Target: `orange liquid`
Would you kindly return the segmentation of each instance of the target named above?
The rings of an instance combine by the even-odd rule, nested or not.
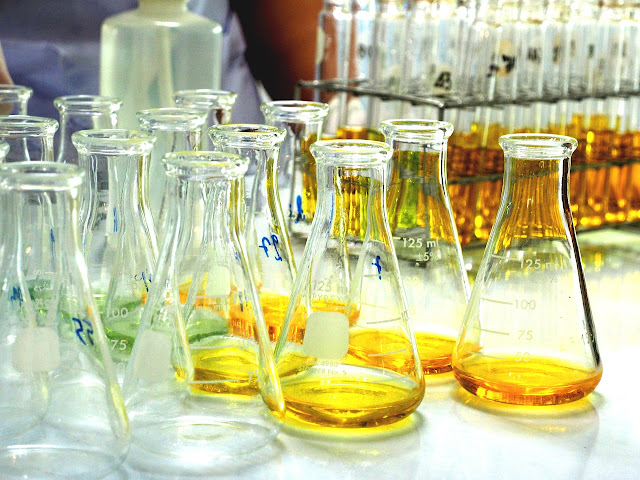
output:
[[[369,129],[366,127],[354,127],[345,126],[337,128],[336,138],[341,139],[349,139],[364,140],[368,139],[368,135]]]
[[[570,173],[569,199],[570,201],[574,225],[578,225],[581,213],[584,209],[584,205],[586,202],[584,186],[584,170],[576,170]],[[574,114],[571,123],[567,125],[565,134],[578,140],[578,145],[571,158],[571,167],[585,165],[586,136],[586,132],[584,128],[584,118],[582,114]]]
[[[453,370],[455,377],[466,390],[482,398],[504,403],[533,406],[540,405],[555,405],[575,401],[591,393],[600,381],[602,370],[588,370],[584,368],[563,363],[557,359],[533,356],[524,361],[512,356],[501,357],[473,355],[455,363]]]
[[[629,205],[627,219],[629,221],[634,221],[640,219],[640,163],[635,163],[630,166],[630,182]],[[631,151],[629,153],[629,158],[637,160],[640,159],[640,131],[635,131],[632,135]]]
[[[432,334],[417,332],[416,339],[423,372],[427,374],[437,374],[451,371],[452,367],[452,353],[455,347],[457,339]]]

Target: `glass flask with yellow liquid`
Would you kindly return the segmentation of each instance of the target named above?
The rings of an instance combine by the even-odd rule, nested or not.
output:
[[[263,446],[275,437],[279,429],[278,418],[284,411],[284,403],[266,327],[244,247],[237,234],[235,206],[231,202],[232,181],[247,172],[248,160],[237,155],[218,152],[177,152],[167,155],[163,161],[167,174],[168,213],[166,230],[159,255],[156,277],[147,302],[123,384],[123,392],[132,427],[133,442],[153,457],[201,474],[214,466],[219,458],[249,453]]]
[[[78,197],[84,174],[77,166],[38,161],[6,163],[0,166],[0,196],[3,200],[0,216],[3,227],[0,252],[0,307],[2,311],[0,322],[0,470],[2,478],[62,478],[74,480],[103,478],[122,463],[128,452],[130,440],[129,424],[108,348],[108,342],[87,278],[86,266],[80,251],[78,228]],[[16,222],[20,217],[27,217],[29,222]]]
[[[281,207],[277,182],[277,166],[279,149],[285,137],[285,129],[263,125],[238,124],[214,126],[210,130],[211,136],[218,149],[248,158],[255,165],[256,170],[250,195],[244,237],[246,244],[248,261],[256,283],[271,342],[277,341],[284,318],[296,272],[294,260],[284,214]]]
[[[380,127],[393,149],[391,180],[387,197],[390,226],[393,233],[393,240],[406,293],[409,312],[414,327],[422,368],[425,373],[443,373],[451,370],[451,357],[458,335],[469,296],[469,286],[447,189],[446,165],[447,161],[447,140],[453,132],[453,127],[450,123],[426,120],[389,120],[382,123]]]
[[[293,425],[335,427],[373,427],[392,423],[412,414],[424,396],[424,380],[386,212],[385,170],[392,148],[382,142],[337,140],[317,142],[310,147],[318,168],[318,206],[299,272],[295,281],[283,328],[276,347],[276,360],[287,409],[287,418]],[[362,242],[350,242],[347,227],[351,214],[363,216],[367,231]],[[365,201],[358,212],[353,212],[349,196],[355,190]]]
[[[286,100],[267,102],[261,106],[266,124],[286,129],[287,134],[280,150],[278,166],[278,180],[280,186],[290,191],[288,198],[282,199],[282,206],[288,217],[289,232],[293,235],[307,236],[316,208],[317,197],[316,172],[315,161],[309,150],[310,145],[322,138],[323,122],[329,112],[329,106],[324,103]]]
[[[514,134],[501,137],[500,143],[505,152],[504,185],[500,208],[476,278],[453,359],[454,374],[464,388],[480,397],[500,402],[524,405],[553,405],[578,400],[594,390],[603,374],[578,246],[576,240],[567,193],[570,157],[577,144],[574,138],[545,134]]]
[[[158,247],[147,196],[144,192],[143,183],[148,173],[150,155],[155,139],[145,133],[119,129],[83,130],[72,134],[72,141],[79,154],[79,165],[85,173],[87,180],[82,189],[80,216],[81,247],[87,263],[89,279],[96,302],[105,327],[112,357],[115,362],[118,376],[122,379],[140,323],[143,310],[154,278]]]

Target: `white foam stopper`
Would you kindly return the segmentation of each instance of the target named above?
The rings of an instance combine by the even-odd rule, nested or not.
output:
[[[169,379],[173,377],[175,372],[171,362],[171,339],[167,334],[150,330],[145,330],[136,340],[137,351],[135,361],[134,370],[137,377],[143,380],[154,382],[161,382]]]
[[[49,372],[55,370],[60,364],[60,347],[58,334],[55,330],[49,327],[33,327],[20,330],[17,334],[13,348],[12,363],[15,370],[22,373],[43,372]]]
[[[217,265],[210,269],[207,278],[206,295],[209,297],[221,297],[228,296],[231,291],[231,278],[229,269],[225,266]]]
[[[313,357],[325,359],[340,359],[346,355],[348,351],[349,341],[349,323],[348,318],[345,314],[338,312],[334,312],[317,311],[311,313],[307,320],[303,342],[303,350],[306,355]]]

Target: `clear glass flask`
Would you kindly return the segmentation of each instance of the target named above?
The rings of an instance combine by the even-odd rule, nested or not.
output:
[[[249,197],[245,234],[247,257],[258,291],[271,342],[277,341],[283,322],[296,271],[289,235],[277,188],[277,168],[279,149],[286,135],[285,129],[269,126],[240,124],[214,126],[210,131],[212,139],[221,151],[238,154],[247,158],[256,165],[256,171]]]
[[[167,170],[169,195],[167,225],[159,257],[156,278],[147,303],[123,385],[123,393],[131,422],[134,443],[157,458],[172,459],[201,474],[221,457],[244,454],[263,446],[279,432],[276,419],[285,408],[267,331],[244,248],[237,235],[235,206],[231,202],[232,182],[247,171],[248,161],[238,155],[216,152],[178,152],[166,156],[163,162]]]
[[[34,91],[29,87],[17,85],[10,85],[4,84],[0,86],[0,115],[27,115],[27,110],[28,102]]]
[[[126,456],[130,441],[129,426],[103,327],[88,282],[86,269],[78,243],[78,194],[83,175],[78,167],[48,162],[25,162],[0,165],[0,194],[4,202],[0,215],[3,227],[3,248],[0,260],[2,318],[0,332],[0,469],[4,478],[61,478],[79,480],[104,477],[119,466]],[[24,215],[29,215],[29,223],[14,221]]]
[[[443,373],[451,370],[451,357],[457,338],[469,296],[469,286],[452,211],[447,185],[447,141],[453,131],[451,123],[425,120],[388,120],[381,124],[380,129],[393,149],[392,172],[387,199],[390,225],[403,283],[405,288],[410,316],[413,324],[421,362],[424,373]]]
[[[0,162],[3,162],[6,156],[9,151],[9,145],[5,142],[0,140]]]
[[[287,417],[295,424],[335,427],[370,427],[392,423],[412,414],[424,396],[424,380],[386,212],[386,167],[391,155],[391,147],[383,143],[352,140],[317,141],[311,148],[318,167],[318,206],[299,272],[295,281],[282,332],[276,346],[276,359],[287,409]],[[365,231],[364,242],[348,242],[348,223],[350,215],[360,215]],[[354,194],[367,200],[354,212],[350,196]]]
[[[207,151],[215,150],[214,146],[208,134],[208,130],[213,126],[227,124],[231,123],[232,115],[232,109],[237,99],[237,93],[222,90],[202,89],[194,90],[182,90],[175,92],[174,99],[176,106],[180,108],[196,109],[205,110],[207,114],[201,138],[201,149]]]
[[[580,256],[567,195],[571,154],[578,143],[571,137],[537,134],[514,134],[501,137],[500,143],[505,153],[504,184],[500,208],[476,278],[453,359],[454,374],[465,389],[481,397],[501,402],[526,405],[544,405],[565,403],[579,399],[593,391],[603,374]]]
[[[94,129],[115,129],[117,125],[117,115],[122,103],[117,98],[91,95],[71,95],[56,98],[53,103],[59,112],[60,120],[60,128],[58,142],[56,148],[56,161],[64,163],[78,164],[78,154],[72,143],[71,137],[76,131]]]
[[[122,378],[139,327],[142,314],[154,277],[158,248],[149,206],[143,185],[148,174],[150,154],[155,138],[145,133],[117,129],[111,130],[81,130],[72,135],[72,141],[79,154],[79,163],[87,178],[82,192],[80,217],[82,250],[88,267],[89,279],[97,306],[103,321],[113,360],[116,364],[118,378]]]
[[[48,118],[23,115],[13,115],[9,116],[0,116],[0,139],[9,145],[9,151],[4,162],[35,161],[53,161],[53,147],[54,135],[58,128],[58,122]]]
[[[104,21],[101,31],[100,72],[100,94],[120,98],[124,102],[120,114],[120,128],[137,129],[136,113],[143,109],[167,107],[173,105],[173,95],[176,90],[205,88],[216,89],[220,88],[222,68],[222,27],[217,23],[187,10],[187,0],[138,0],[138,8],[109,17]]]
[[[171,152],[200,150],[202,141],[203,127],[206,120],[206,113],[199,109],[168,108],[157,108],[139,111],[137,115],[140,129],[156,138],[151,155],[148,182],[148,195],[152,215],[158,238],[162,239],[163,233],[164,220],[167,212],[165,194],[166,177],[162,163],[164,155]]]
[[[284,128],[287,133],[285,140],[281,148],[278,163],[278,184],[283,191],[282,206],[288,218],[288,224],[289,232],[294,235],[307,235],[316,208],[317,194],[315,161],[309,150],[310,145],[322,137],[323,123],[329,111],[329,105],[322,103],[298,101],[273,101],[263,104],[261,108],[268,125]]]

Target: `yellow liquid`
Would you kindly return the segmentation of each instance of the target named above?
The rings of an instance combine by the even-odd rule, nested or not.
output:
[[[317,190],[316,163],[314,157],[310,154],[309,146],[317,140],[316,135],[311,135],[301,141],[302,171],[302,210],[304,213],[304,217],[303,221],[306,223],[311,223],[317,206]]]
[[[452,367],[452,354],[456,344],[457,339],[432,334],[417,332],[416,337],[417,345],[423,371],[426,374],[437,374],[451,371]]]
[[[630,166],[631,185],[630,186],[629,202],[627,220],[630,221],[634,221],[640,219],[640,163],[636,163]],[[632,141],[631,150],[629,153],[629,158],[640,159],[640,131],[635,131],[632,135]]]
[[[293,376],[282,378],[282,387],[286,405],[288,418],[308,424],[331,427],[372,427],[390,424],[410,415],[420,403],[424,394],[423,386],[407,378],[387,373],[381,369],[356,367],[346,365],[323,367],[319,364]]]
[[[600,381],[602,370],[590,370],[564,363],[557,359],[531,356],[527,361],[518,360],[515,356],[507,356],[500,358],[485,356],[471,356],[455,363],[453,369],[455,377],[466,390],[482,398],[504,403],[533,406],[542,405],[553,405],[571,402],[580,399],[592,392]]]
[[[336,139],[349,139],[364,140],[368,139],[369,128],[365,127],[356,127],[344,126],[338,128],[336,134]]]
[[[574,225],[578,225],[586,201],[584,187],[584,170],[571,171],[570,178],[569,199],[570,201]],[[578,145],[572,156],[571,161],[572,166],[579,166],[585,164],[586,139],[586,132],[584,128],[584,116],[581,114],[574,114],[572,118],[571,123],[567,125],[565,134],[578,140]]]

